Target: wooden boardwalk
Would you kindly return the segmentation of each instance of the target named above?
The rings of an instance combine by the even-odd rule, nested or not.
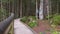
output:
[[[24,25],[20,20],[21,19],[18,19],[14,20],[14,34],[35,34],[28,28],[26,28],[28,27]]]

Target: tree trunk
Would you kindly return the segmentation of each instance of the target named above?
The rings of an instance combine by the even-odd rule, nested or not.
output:
[[[57,12],[59,15],[59,5],[57,0]]]
[[[22,0],[20,0],[20,17],[22,17]]]
[[[36,16],[37,20],[39,17],[38,14],[39,16],[38,7],[37,0],[36,1]]]
[[[48,0],[44,0],[43,3],[43,10],[44,20],[46,18],[47,14],[48,7],[47,9],[48,5]]]
[[[48,17],[48,21],[50,21],[49,18],[50,15],[49,10],[49,1],[47,1],[48,5],[47,3],[47,11]]]
[[[43,0],[40,0],[40,4],[39,13],[39,19],[42,20],[43,20],[44,17],[43,12]]]
[[[26,16],[29,16],[30,11],[31,13],[30,9],[30,6],[31,2],[30,4],[31,0],[27,0],[27,4],[26,2],[27,6],[26,11]]]
[[[49,9],[50,15],[52,15],[52,11],[51,0],[49,0]]]

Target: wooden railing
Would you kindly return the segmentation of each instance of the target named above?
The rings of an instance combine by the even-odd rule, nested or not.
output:
[[[10,16],[6,19],[0,23],[0,34],[13,34],[13,28],[14,18],[14,14],[12,12],[11,16]]]
[[[14,33],[13,29],[14,31],[13,26],[13,20],[10,25],[8,27],[3,34],[14,34],[13,31]]]

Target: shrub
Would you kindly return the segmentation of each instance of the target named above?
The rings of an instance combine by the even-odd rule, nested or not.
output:
[[[25,23],[27,22],[27,25],[31,27],[32,28],[36,26],[37,25],[37,21],[35,16],[30,16],[26,17],[26,16],[22,18],[21,21]]]
[[[52,29],[51,34],[59,34],[59,32],[55,30],[53,30]]]
[[[24,22],[25,23],[26,22],[28,18],[27,17],[23,17],[20,21]]]
[[[60,15],[55,15],[53,18],[53,24],[58,25],[60,25]]]
[[[26,16],[22,18],[21,21],[24,22],[25,22],[32,19],[32,20],[36,20],[36,17],[34,16],[30,16],[28,17]]]
[[[46,20],[47,19],[49,18],[49,19],[53,17],[53,15],[48,15],[50,16],[46,16]]]
[[[36,26],[37,26],[37,22],[34,20],[28,23],[28,25],[32,28]]]
[[[0,19],[4,18],[7,18],[9,14],[9,12],[8,11],[4,9],[0,9]],[[0,21],[1,21],[2,20],[0,20]]]
[[[36,17],[34,16],[29,16],[29,18],[33,18],[31,19],[36,20]]]

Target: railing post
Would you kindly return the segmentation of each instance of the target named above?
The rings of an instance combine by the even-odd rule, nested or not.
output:
[[[13,25],[14,21],[14,19],[9,26],[4,33],[5,34],[14,34],[14,26],[13,28],[14,24]]]

